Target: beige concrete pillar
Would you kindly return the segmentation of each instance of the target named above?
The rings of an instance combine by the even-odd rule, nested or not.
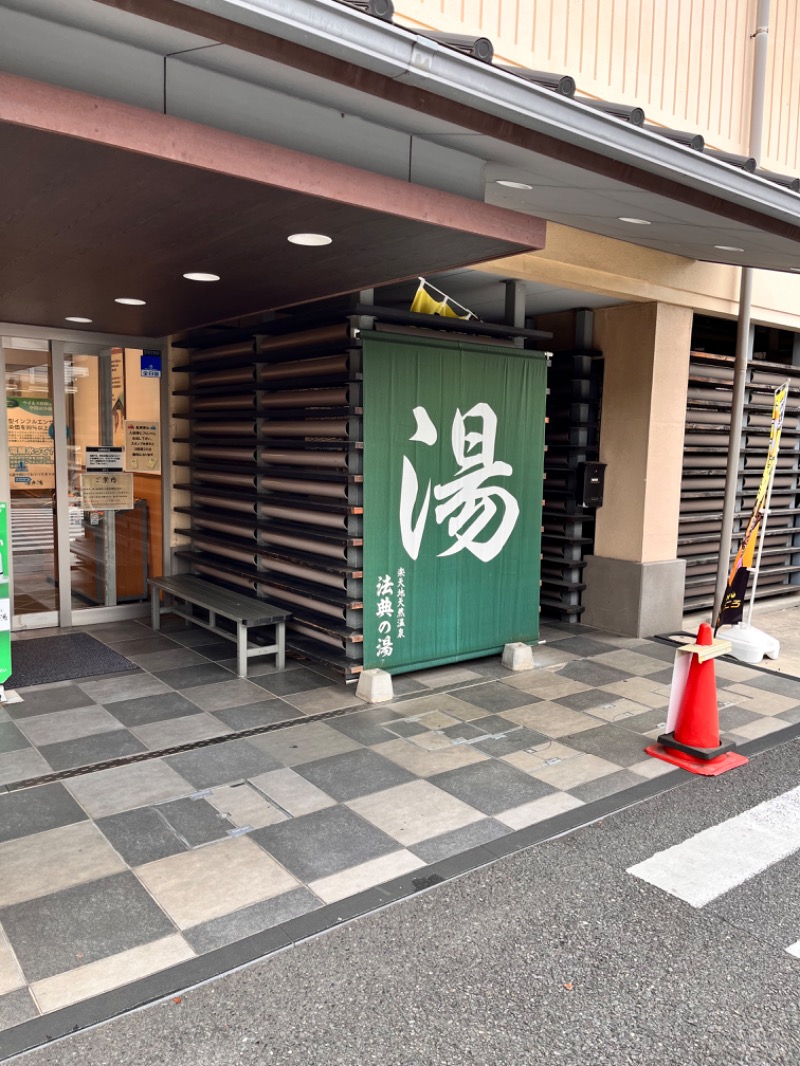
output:
[[[601,460],[607,464],[604,503],[597,513],[594,555],[588,558],[583,622],[621,633],[642,636],[668,631],[681,623],[686,563],[677,559],[677,548],[684,431],[692,321],[691,309],[662,303],[642,303],[604,309],[595,314],[594,344],[605,356],[601,436]]]

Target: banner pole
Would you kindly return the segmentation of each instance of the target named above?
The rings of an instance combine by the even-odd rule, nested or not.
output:
[[[780,450],[780,437],[779,437],[772,470],[765,500],[764,511],[761,526],[758,549],[756,558],[746,624],[750,628],[755,597],[760,571],[761,561],[766,529],[770,509],[771,499],[775,477],[777,470],[777,460]],[[786,395],[788,400],[789,381],[782,388],[786,388]],[[781,390],[776,390],[776,394]]]

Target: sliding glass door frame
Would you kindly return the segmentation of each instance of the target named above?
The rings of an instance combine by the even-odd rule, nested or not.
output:
[[[55,485],[54,496],[58,604],[56,610],[13,615],[12,631],[97,624],[145,616],[149,609],[146,603],[123,604],[75,609],[72,604],[72,586],[70,556],[70,521],[68,433],[66,391],[66,357],[82,344],[110,349],[114,347],[159,350],[162,354],[161,401],[162,461],[161,496],[164,535],[163,544],[163,571],[169,572],[170,487],[168,390],[165,342],[149,338],[112,336],[101,334],[0,323],[0,338],[11,337],[47,341],[50,353],[53,418]],[[13,535],[11,527],[11,490],[9,470],[9,445],[7,417],[0,418],[0,470],[0,499],[7,503],[9,579],[13,591]],[[6,382],[6,358],[3,343],[0,339],[0,378]],[[105,561],[112,566],[112,584],[116,574],[113,555]],[[110,355],[99,354],[100,366],[110,359]]]

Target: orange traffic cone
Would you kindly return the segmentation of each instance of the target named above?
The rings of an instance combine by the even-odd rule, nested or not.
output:
[[[674,731],[660,736],[656,744],[645,749],[646,753],[694,773],[706,776],[715,776],[748,762],[747,758],[733,751],[734,743],[721,744],[714,662],[712,657],[701,662],[698,654],[692,652],[689,672]],[[704,622],[699,628],[696,645],[702,647],[712,646],[713,638],[711,626]]]

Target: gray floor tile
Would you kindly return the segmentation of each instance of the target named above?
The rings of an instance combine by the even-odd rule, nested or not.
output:
[[[63,710],[89,706],[96,702],[74,683],[53,686],[29,688],[20,691],[24,702],[17,704],[8,704],[6,709],[12,721]]]
[[[132,872],[124,872],[54,893],[45,900],[37,899],[7,907],[0,911],[0,920],[28,981],[41,980],[169,935],[176,931],[173,925]]]
[[[391,736],[386,731],[385,726],[402,717],[399,713],[386,707],[377,707],[367,710],[354,712],[340,718],[332,719],[327,723],[335,730],[365,746],[369,746],[385,742]]]
[[[253,703],[247,705],[212,711],[214,717],[223,722],[233,731],[247,730],[285,721],[293,720],[304,717],[300,711],[279,699],[275,698]]]
[[[509,676],[509,672],[508,668],[503,666],[500,656],[491,656],[483,659],[475,660],[469,662],[469,668],[483,677],[501,680]]]
[[[154,808],[145,807],[96,820],[96,824],[126,863],[133,868],[186,850],[186,846],[174,833]]]
[[[787,711],[781,713],[781,719],[793,724],[800,722],[800,705]]]
[[[664,729],[666,725],[667,707],[664,707],[651,710],[645,713],[632,716],[618,722],[619,726],[638,734],[645,734],[655,729],[659,728]]]
[[[194,651],[177,644],[173,644],[173,649],[164,651],[136,654],[132,655],[132,660],[143,669],[154,675],[158,676],[164,671],[201,665],[209,661]]]
[[[739,728],[752,722],[763,718],[763,716],[735,706],[719,708],[719,724],[720,728],[723,732]],[[782,713],[781,717],[785,717]]]
[[[306,888],[297,888],[272,899],[252,905],[219,918],[188,929],[184,931],[185,938],[198,954],[211,951],[263,931],[317,909],[321,906],[320,900]]]
[[[470,719],[469,724],[475,727],[483,734],[495,734],[506,733],[516,728],[515,723],[508,718],[498,714],[488,715],[478,718]]]
[[[160,671],[154,671],[156,677],[178,690],[184,690],[196,686],[206,685],[231,679],[232,675],[230,671],[215,663],[210,663],[204,659],[203,664]]]
[[[491,760],[432,776],[428,781],[480,811],[491,815],[540,798],[554,791],[551,787],[504,763]]]
[[[412,737],[428,731],[428,729],[424,724],[414,721],[399,719],[390,721],[384,724],[383,729],[386,735],[383,740],[390,739],[392,736],[404,738]]]
[[[20,750],[26,747],[30,746],[28,740],[12,722],[9,721],[5,722],[0,722],[0,754]]]
[[[607,705],[619,701],[622,697],[603,689],[596,688],[591,689],[554,698],[552,702],[557,703],[577,711],[591,710],[591,708]]]
[[[28,747],[0,755],[0,786],[35,781],[51,772],[49,765],[34,747]]]
[[[435,731],[453,741],[459,740],[469,742],[485,735],[485,731],[478,728],[471,722],[459,722],[458,724]]]
[[[24,837],[86,820],[85,813],[61,783],[53,783],[13,793],[0,793],[0,843]]]
[[[127,639],[122,641],[107,641],[108,645],[126,657],[139,656],[169,651],[182,650],[182,646],[166,636],[154,633],[148,634],[144,632],[141,637],[131,640]]]
[[[148,696],[163,693],[170,691],[167,685],[143,670],[136,674],[117,675],[115,678],[101,681],[81,681],[77,684],[89,695],[91,699],[104,706],[129,699]]]
[[[397,842],[346,808],[337,806],[256,831],[249,835],[300,880],[308,882],[334,874],[398,850]]]
[[[619,772],[613,773],[569,790],[570,794],[585,803],[593,802],[642,783],[642,777],[628,770],[620,770]]]
[[[0,1031],[8,1029],[39,1016],[38,1011],[31,995],[27,989],[22,988],[0,997]]]
[[[59,771],[112,760],[146,751],[146,747],[125,728],[44,746],[38,748],[41,754],[55,771]]]
[[[628,729],[614,724],[607,724],[594,729],[572,734],[561,738],[561,742],[569,747],[594,755],[623,767],[632,765],[642,761],[644,757],[643,750],[648,742],[644,738]]]
[[[253,682],[277,696],[284,696],[331,686],[331,679],[306,667],[298,667],[285,671],[262,675],[252,678]]]
[[[124,726],[131,728],[165,720],[197,714],[197,706],[177,692],[168,691],[160,694],[144,696],[119,701],[109,705],[107,709]]]
[[[559,650],[567,651],[573,654],[583,657],[588,657],[608,653],[611,649],[608,643],[604,643],[587,636],[576,636],[568,636],[559,642]]]
[[[235,659],[235,642],[223,640],[208,643],[192,645],[192,650],[210,660],[215,662],[219,662],[233,658]],[[209,634],[213,638],[213,634]]]
[[[231,740],[166,758],[165,763],[199,790],[249,778],[274,769],[281,768],[282,764],[262,750],[243,740]]]
[[[539,698],[529,693],[498,682],[490,682],[458,689],[457,698],[474,706],[495,712],[510,710],[538,702]]]
[[[752,688],[770,692],[800,700],[800,682],[795,678],[773,674],[758,674],[746,681],[747,685]]]
[[[518,751],[523,751],[548,742],[550,738],[533,730],[524,727],[514,728],[512,723],[507,723],[510,728],[505,736],[476,742],[474,746],[479,750],[496,758]],[[479,725],[480,722],[472,724]]]
[[[403,675],[392,677],[392,684],[394,696],[407,695],[414,693],[421,694],[428,692],[428,688],[413,678]]]
[[[297,768],[297,772],[323,791],[337,800],[343,802],[414,780],[414,776],[380,755],[368,750],[357,750],[308,763]]]
[[[669,667],[649,675],[648,676],[648,681],[658,684],[665,685],[671,685],[673,678],[673,667]]]
[[[590,686],[597,687],[626,679],[629,675],[622,671],[603,664],[595,663],[590,660],[581,660],[568,663],[557,672],[560,675]]]
[[[208,643],[209,631],[203,627],[192,624],[175,615],[165,615],[161,616],[158,632],[170,635],[173,639],[194,634]],[[149,622],[143,623],[145,630],[151,634],[155,633],[151,628]]]
[[[448,832],[413,845],[408,849],[428,863],[433,863],[499,838],[510,832],[508,828],[489,818],[462,828]]]
[[[191,848],[225,838],[235,826],[215,808],[204,799],[194,799],[188,797],[157,806],[157,810],[177,835],[181,839]]]
[[[194,704],[203,710],[213,713],[231,708],[254,704],[266,700],[269,696],[264,690],[247,679],[235,677],[224,681],[206,686],[194,686],[188,696]]]
[[[653,641],[650,641],[636,646],[635,651],[641,654],[647,655],[655,659],[668,663],[674,662],[676,647],[675,645],[666,645]]]
[[[131,640],[148,635],[148,630],[143,627],[141,623],[135,620],[105,623],[98,625],[75,627],[71,632],[84,632],[105,643],[113,641]]]

